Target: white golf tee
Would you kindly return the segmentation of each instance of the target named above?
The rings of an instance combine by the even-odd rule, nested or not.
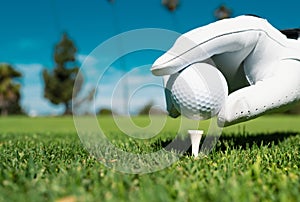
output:
[[[188,130],[188,133],[190,137],[192,146],[192,156],[193,154],[196,158],[197,157],[199,153],[199,149],[200,141],[202,137],[202,135],[204,131],[202,130]]]

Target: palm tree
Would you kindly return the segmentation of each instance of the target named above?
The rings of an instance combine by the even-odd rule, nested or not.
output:
[[[172,12],[176,10],[179,4],[179,0],[162,0],[162,4],[170,11]]]
[[[17,106],[19,106],[18,102],[20,98],[20,84],[18,84],[14,83],[13,79],[17,78],[22,76],[20,72],[16,71],[12,66],[8,64],[4,63],[0,64],[0,107],[1,115],[4,116],[8,115],[10,107],[11,108]]]
[[[223,19],[230,18],[232,14],[231,8],[230,10],[227,6],[224,5],[219,6],[216,10],[215,9],[214,15],[217,20],[221,20]]]
[[[172,17],[173,29],[176,29],[174,30],[179,31],[179,23],[176,10],[177,10],[180,5],[180,1],[178,0],[162,0],[161,3],[163,7],[167,9],[167,10],[171,16]]]

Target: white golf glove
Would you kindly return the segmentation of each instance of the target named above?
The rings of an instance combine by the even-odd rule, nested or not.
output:
[[[289,39],[271,25],[264,19],[251,16],[239,16],[239,17],[218,21],[202,27],[195,29],[184,34],[178,38],[172,48],[155,61],[151,69],[152,73],[157,76],[163,76],[165,86],[170,75],[175,73],[196,62],[208,62],[216,67],[222,72],[226,79],[228,84],[230,93],[223,108],[221,110],[218,115],[220,126],[225,122],[225,126],[248,120],[269,112],[287,107],[300,100],[300,41],[293,39]],[[170,97],[170,93],[166,88],[166,95],[167,109],[170,116],[175,117],[180,115],[173,105]]]

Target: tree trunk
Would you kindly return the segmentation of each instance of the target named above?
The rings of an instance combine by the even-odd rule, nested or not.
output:
[[[2,118],[3,117],[8,115],[8,111],[7,108],[2,108],[1,113]]]
[[[65,104],[64,102],[65,108],[65,110],[63,115],[72,115],[72,111],[71,106],[67,101]]]

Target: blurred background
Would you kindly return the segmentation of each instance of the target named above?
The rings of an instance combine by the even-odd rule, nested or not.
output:
[[[1,1],[0,24],[0,112],[2,116],[13,114],[25,114],[31,116],[57,115],[72,114],[72,95],[74,81],[81,65],[87,57],[99,44],[120,33],[134,29],[147,28],[161,28],[183,33],[197,27],[202,26],[220,19],[246,14],[253,14],[265,18],[274,26],[279,29],[296,28],[300,26],[298,11],[299,2],[295,0],[277,1],[270,3],[270,1],[255,0],[242,2],[213,0],[208,2],[196,0],[152,0],[148,1],[132,0],[92,0],[88,1],[70,0],[31,0],[25,1],[17,0]],[[110,109],[110,101],[106,97],[105,91],[95,104],[95,110],[101,114],[110,114],[112,110],[122,114],[126,106],[121,104],[127,101],[126,89],[131,82],[144,81],[148,78],[152,79],[151,73],[146,69],[135,74],[134,78],[126,80],[123,93],[120,93],[120,105],[115,109]],[[127,58],[125,62],[115,62],[112,67],[111,77],[123,75],[132,67],[152,63],[163,53],[153,52],[144,57],[138,54],[134,54]],[[164,103],[163,90],[160,94],[155,96],[151,93],[138,95],[130,110],[131,114],[146,114],[153,105]],[[79,98],[73,104],[77,107],[89,105],[97,88],[89,84],[89,76],[81,74],[79,84],[76,88],[74,96]],[[297,106],[287,113],[299,113],[300,106]],[[92,64],[93,60],[106,60],[100,56],[99,58],[90,58],[86,61]],[[110,84],[108,78],[106,91],[111,92],[113,88]]]

